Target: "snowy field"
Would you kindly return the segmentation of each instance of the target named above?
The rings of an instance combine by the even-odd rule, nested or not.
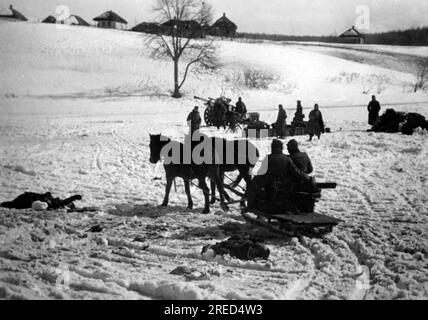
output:
[[[390,106],[398,110],[418,112],[428,117],[428,96],[426,92],[412,93],[413,74],[359,63],[294,47],[271,44],[249,44],[226,41],[218,43],[221,66],[218,71],[197,73],[190,77],[184,88],[185,97],[178,101],[170,98],[172,64],[167,61],[152,60],[144,34],[79,27],[0,22],[1,45],[0,50],[0,202],[10,200],[24,192],[50,192],[59,198],[81,193],[83,200],[75,203],[80,207],[99,207],[96,212],[77,213],[20,211],[0,209],[0,298],[65,299],[428,299],[428,163],[427,132],[418,131],[414,136],[367,133],[367,104],[372,94],[376,94],[384,107]],[[314,103],[319,103],[327,125],[333,132],[310,144],[305,136],[297,139],[313,160],[317,180],[338,182],[338,189],[325,191],[316,211],[346,221],[324,239],[286,239],[271,235],[244,222],[236,206],[226,214],[215,204],[210,215],[200,215],[203,205],[202,191],[192,188],[196,209],[188,211],[182,181],[177,182],[177,192],[172,191],[170,208],[159,209],[164,193],[163,168],[158,173],[149,162],[149,134],[164,134],[180,140],[187,129],[185,120],[192,107],[198,103],[192,96],[217,97],[222,93],[235,99],[241,95],[250,111],[259,111],[263,121],[274,122],[277,104],[282,103],[292,116],[296,100],[302,100],[307,115]],[[271,252],[270,260],[248,262],[201,253],[203,246],[219,242],[233,235],[263,236]],[[242,79],[243,70],[256,70],[271,79],[266,88],[247,88]],[[180,265],[199,269],[189,278],[169,274]],[[264,157],[268,152],[271,140],[254,141]],[[99,223],[106,229],[101,233],[87,233],[88,229]],[[203,132],[214,133],[211,128],[203,128]],[[421,49],[415,48],[414,55],[420,55]],[[406,54],[412,54],[412,48],[405,48]],[[221,133],[232,138],[233,134]]]

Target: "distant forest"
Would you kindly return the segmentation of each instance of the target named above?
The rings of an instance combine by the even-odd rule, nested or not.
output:
[[[392,45],[415,46],[428,46],[428,27],[418,28],[399,31],[395,31],[380,33],[364,34],[364,43],[367,44]],[[261,40],[282,41],[316,42],[339,43],[347,42],[336,36],[296,36],[275,34],[253,33],[239,33],[239,37],[247,39]]]

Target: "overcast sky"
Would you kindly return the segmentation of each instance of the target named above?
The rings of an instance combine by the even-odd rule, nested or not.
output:
[[[428,26],[428,0],[422,0],[210,0],[205,0],[212,4],[215,10],[215,18],[220,17],[224,11],[229,18],[238,25],[238,31],[245,32],[254,32],[275,33],[299,35],[332,35],[340,33],[353,25],[357,25],[363,11],[356,12],[358,7],[365,6],[369,9],[370,17],[370,30],[360,30],[366,32],[377,32],[423,26]],[[11,4],[28,18],[44,19],[48,15],[59,16],[55,12],[57,7],[61,5],[67,5],[73,14],[79,15],[91,24],[94,17],[108,10],[112,10],[116,12],[128,21],[130,28],[141,21],[153,21],[151,10],[154,0],[0,0],[0,8],[5,9]]]

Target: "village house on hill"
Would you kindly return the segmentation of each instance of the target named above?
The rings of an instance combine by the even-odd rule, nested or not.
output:
[[[57,23],[57,21],[55,17],[51,15],[47,17],[41,22],[44,23],[53,24]]]
[[[20,21],[28,21],[28,20],[25,16],[15,9],[14,9],[12,5],[10,5],[9,8],[10,13],[9,14],[5,13],[0,14],[0,18],[1,20]]]
[[[364,44],[364,35],[359,32],[353,25],[352,27],[340,35],[339,38],[342,40],[340,41],[346,43],[359,44]]]
[[[75,15],[71,15],[66,19],[65,18],[64,23],[67,24],[77,26],[90,26],[90,24],[84,20],[84,19],[79,16]]]
[[[210,27],[207,25],[201,25],[198,21],[192,20],[170,20],[162,24],[143,22],[132,28],[131,31],[153,34],[171,35],[176,31],[180,37],[203,38],[207,35],[223,37],[236,37],[238,28],[224,13],[223,16],[219,19]]]
[[[236,37],[237,35],[237,30],[238,28],[236,24],[231,21],[228,17],[227,18],[225,12],[222,17],[215,22],[210,28],[209,31],[209,35],[223,37],[229,38]]]
[[[192,20],[171,20],[166,22],[161,25],[162,34],[171,35],[177,32],[178,36],[185,38],[205,38],[206,34],[204,29],[198,21]]]
[[[143,22],[135,26],[131,29],[131,31],[144,33],[151,34],[157,34],[159,33],[161,29],[161,25],[157,23],[155,23]]]
[[[127,27],[128,22],[117,14],[111,10],[110,10],[93,19],[93,20],[97,22],[97,27],[101,28],[114,29],[125,30]]]

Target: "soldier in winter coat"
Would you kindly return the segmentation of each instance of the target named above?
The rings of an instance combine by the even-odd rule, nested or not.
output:
[[[291,158],[296,167],[303,172],[307,174],[311,174],[313,171],[313,167],[311,161],[309,157],[306,153],[300,151],[298,146],[298,142],[297,141],[293,139],[293,140],[289,141],[287,145],[287,148]]]
[[[283,107],[283,105],[279,105],[278,115],[277,120],[275,125],[276,133],[277,137],[282,138],[286,137],[285,136],[285,130],[286,124],[287,114]]]
[[[324,123],[322,115],[322,113],[320,112],[318,104],[315,104],[314,108],[315,109],[310,112],[308,126],[310,138],[309,141],[313,141],[312,140],[315,134],[320,140],[321,134],[325,132]]]
[[[198,130],[200,129],[201,121],[202,123],[201,117],[199,112],[199,108],[200,107],[196,106],[195,107],[192,111],[188,116],[187,118],[187,122],[189,123],[191,134],[193,137],[193,133]]]
[[[376,100],[376,96],[373,95],[372,97],[372,101],[369,103],[368,107],[369,117],[368,121],[369,125],[373,126],[376,122],[379,117],[379,113],[381,109],[380,103]]]

